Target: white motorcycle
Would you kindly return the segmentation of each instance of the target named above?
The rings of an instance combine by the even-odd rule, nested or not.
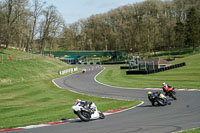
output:
[[[98,111],[97,107],[93,102],[81,101],[77,101],[72,107],[72,108],[74,112],[81,120],[86,122],[90,120],[99,119],[103,119],[105,118],[104,114],[99,111]]]

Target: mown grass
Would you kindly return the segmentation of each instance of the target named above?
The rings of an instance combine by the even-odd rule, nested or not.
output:
[[[200,128],[195,129],[187,130],[180,132],[181,133],[200,133]],[[178,131],[178,133],[179,133],[179,132]]]
[[[146,75],[126,75],[126,70],[120,70],[119,66],[107,66],[105,70],[97,77],[97,80],[101,82],[109,85],[116,86],[131,88],[160,88],[162,84],[162,82],[165,82],[177,88],[193,88],[200,89],[200,63],[199,58],[200,60],[200,54],[194,54],[196,55],[191,55],[184,58],[178,59],[177,59],[171,63],[174,64],[184,62],[186,62],[186,66],[184,67],[179,68],[157,73]]]
[[[78,94],[72,92],[67,90],[58,88],[52,83],[52,79],[60,77],[57,72],[72,67],[55,59],[39,56],[28,54],[27,53],[14,50],[4,50],[0,52],[1,57],[3,54],[4,59],[3,63],[0,61],[0,129],[11,128],[33,124],[45,123],[46,122],[57,121],[63,119],[75,118],[76,117],[73,113],[71,107],[77,98],[78,99],[87,100],[95,102],[100,110],[100,111],[104,111],[109,110],[120,108],[127,108],[136,105],[141,102],[137,101],[127,101],[111,99],[90,96]],[[13,60],[9,60],[9,55],[13,55]]]

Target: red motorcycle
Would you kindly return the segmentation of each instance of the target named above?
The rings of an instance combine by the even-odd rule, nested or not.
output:
[[[164,86],[163,89],[164,93],[165,91],[165,96],[168,96],[174,99],[175,101],[177,99],[175,95],[176,95],[175,88],[174,88],[171,86]]]

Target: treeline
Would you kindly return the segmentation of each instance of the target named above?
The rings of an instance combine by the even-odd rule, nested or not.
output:
[[[0,1],[0,47],[4,47],[8,48],[10,46],[24,50],[24,49],[28,52],[35,50],[39,50],[42,54],[45,48],[52,50],[56,47],[57,43],[57,40],[62,31],[64,23],[58,12],[54,6],[52,5],[48,6],[45,2],[38,0],[28,1],[30,0],[2,0],[4,1]]]
[[[128,51],[131,47],[133,50],[133,52],[153,52],[162,50],[166,50],[187,48],[191,48],[195,50],[200,44],[200,0],[172,0],[174,1],[149,0],[145,1],[145,2],[128,5],[112,10],[107,13],[98,15],[94,15],[89,18],[85,20],[81,20],[75,23],[64,29],[63,42],[61,46],[66,49],[93,50],[111,50]]]
[[[38,50],[42,53],[46,49],[50,50],[50,51],[58,49],[71,50],[106,50],[129,51],[130,47],[136,53],[163,51],[175,49],[179,49],[190,48],[194,50],[200,46],[200,0],[194,0],[149,0],[139,3],[123,6],[103,14],[94,15],[86,19],[79,20],[79,21],[69,25],[66,25],[62,19],[54,6],[45,6],[46,4],[38,0],[33,0],[32,4],[27,0],[5,0],[0,3],[0,44],[5,44],[7,48],[9,45],[17,47],[21,49],[26,49],[26,51]]]

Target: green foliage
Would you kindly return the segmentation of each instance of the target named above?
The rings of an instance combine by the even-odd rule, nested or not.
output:
[[[188,16],[186,20],[186,26],[185,24],[186,30],[186,41],[185,39],[186,45],[187,45],[193,48],[193,52],[198,46],[200,46],[200,20],[198,12],[196,8],[193,7],[189,9]]]
[[[183,23],[184,22],[179,21],[177,23],[176,21],[175,32],[175,47],[178,48],[183,48],[187,46],[184,46],[186,36],[185,38],[185,27]]]

